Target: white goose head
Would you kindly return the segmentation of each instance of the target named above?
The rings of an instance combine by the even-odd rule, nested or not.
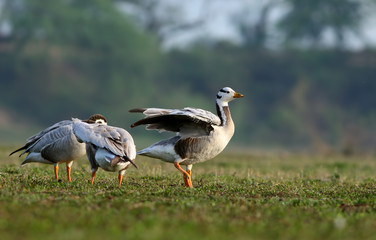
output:
[[[218,93],[217,94],[217,100],[216,100],[219,105],[223,107],[224,106],[228,106],[228,102],[229,102],[235,99],[235,98],[239,98],[243,97],[243,95],[234,91],[234,90],[229,87],[225,87],[221,89],[220,89]]]

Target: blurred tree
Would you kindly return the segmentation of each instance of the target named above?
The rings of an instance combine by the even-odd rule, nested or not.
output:
[[[254,6],[248,5],[253,10],[250,10],[247,8],[242,9],[240,13],[236,13],[233,17],[234,19],[234,23],[237,28],[241,38],[244,45],[253,48],[264,48],[267,42],[269,37],[269,32],[270,22],[270,13],[272,9],[280,3],[280,1],[274,1],[261,2],[258,8],[257,6],[257,11],[254,10]]]
[[[154,92],[153,77],[156,73],[159,55],[159,49],[154,40],[137,29],[132,22],[109,1],[105,0],[86,0],[76,1],[58,0],[54,1],[32,0],[6,0],[3,7],[2,21],[10,25],[9,46],[0,48],[1,54],[6,58],[1,58],[0,78],[2,82],[7,82],[7,89],[2,88],[0,99],[30,118],[37,117],[47,122],[62,118],[68,114],[85,117],[96,111],[111,112],[111,118],[125,115],[124,104],[133,102],[136,96]],[[141,82],[143,87],[139,88]],[[18,95],[14,96],[15,91]]]
[[[127,13],[131,15],[140,26],[148,32],[156,36],[160,43],[164,42],[172,36],[178,33],[193,29],[199,27],[205,20],[205,15],[200,16],[194,20],[188,20],[184,17],[186,12],[181,8],[179,1],[153,0],[112,0],[117,3],[124,5]],[[208,1],[203,1],[202,8],[204,9]]]
[[[307,43],[313,46],[318,46],[324,42],[324,35],[327,33],[334,35],[335,42],[335,46],[341,48],[345,45],[345,35],[349,32],[356,32],[362,19],[361,8],[361,2],[356,0],[285,0],[289,8],[287,13],[279,23],[279,27],[285,35],[287,42],[291,41],[301,43]]]

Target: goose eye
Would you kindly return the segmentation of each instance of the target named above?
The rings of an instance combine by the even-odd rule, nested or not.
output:
[[[231,93],[229,91],[222,89],[219,91],[227,94]]]

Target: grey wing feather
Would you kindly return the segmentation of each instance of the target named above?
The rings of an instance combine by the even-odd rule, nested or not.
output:
[[[73,122],[70,120],[65,120],[57,123],[28,138],[26,141],[26,144],[22,147],[12,152],[10,155],[14,154],[14,153],[19,151],[24,150],[20,155],[21,156],[26,153],[28,152],[35,151],[40,151],[44,145],[50,143],[51,141],[55,141],[61,137],[61,134],[65,134],[65,131],[68,129],[65,127],[71,127]]]
[[[73,131],[79,141],[92,144],[98,147],[103,148],[111,152],[116,155],[121,156],[126,156],[130,158],[130,159],[134,159],[136,154],[135,146],[132,137],[125,129],[105,125],[95,124],[89,124],[79,121],[75,121],[73,125]]]
[[[49,160],[50,161],[54,162],[58,162],[64,160],[64,156],[62,159],[60,155],[60,153],[63,153],[67,151],[66,148],[66,144],[65,144],[67,140],[66,135],[65,136],[60,138],[53,142],[51,142],[45,145],[44,146],[41,150],[40,152],[42,157]]]
[[[206,122],[210,124],[216,125],[220,125],[222,123],[221,122],[220,118],[216,115],[208,111],[201,109],[188,107],[181,110],[177,110],[176,113],[177,115],[181,114],[183,115],[187,115],[194,119],[198,121],[202,121]],[[170,113],[173,114],[174,114],[174,112]]]
[[[32,139],[25,150],[20,156],[28,152],[40,152],[45,146],[57,141],[62,138],[72,133],[72,121],[65,121],[63,122],[65,123],[61,124],[58,123],[44,130],[30,138],[29,139],[33,138]]]
[[[50,132],[55,129],[68,125],[72,125],[73,122],[70,120],[63,120],[49,127],[34,135],[30,137],[26,140],[27,143],[35,141],[39,139],[45,135],[46,133]]]
[[[69,125],[64,125],[47,132],[31,145],[26,151],[30,151],[37,152],[41,151],[45,146],[57,141],[58,141],[63,138],[72,133],[72,126],[71,124]]]
[[[174,109],[170,109],[154,108],[145,108],[143,112],[142,113],[147,116],[159,115],[164,114],[170,114],[173,110],[174,112]]]
[[[185,135],[202,135],[207,134],[213,129],[213,125],[220,125],[221,122],[218,116],[208,111],[200,109],[187,107],[183,109],[169,109],[151,108],[143,109],[143,114],[147,115],[145,118],[138,121],[130,126],[133,127],[140,125],[147,125],[146,129],[150,130],[155,129],[153,130],[167,131],[178,132]],[[131,112],[137,112],[136,110]]]
[[[208,111],[202,109],[187,107],[186,108],[180,109],[172,109],[152,108],[148,108],[144,109],[143,114],[145,114],[148,118],[149,116],[168,115],[184,115],[188,116],[192,118],[192,120],[208,122],[208,123],[216,125],[220,125],[221,122],[218,116]]]

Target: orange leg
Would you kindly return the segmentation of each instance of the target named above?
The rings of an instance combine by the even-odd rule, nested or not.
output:
[[[184,182],[185,180],[186,187],[190,187],[189,186],[190,183],[192,186],[191,179],[191,170],[186,170],[186,171],[189,176],[189,181],[188,178],[184,177]]]
[[[119,174],[118,176],[119,184],[118,186],[120,189],[121,185],[123,179],[123,175]]]
[[[68,182],[71,182],[71,167],[67,166],[66,168],[67,170],[67,174]]]
[[[96,171],[92,171],[91,185],[92,184],[93,185],[96,174]]]
[[[175,162],[174,165],[180,172],[182,172],[186,188],[187,187],[193,188],[193,186],[191,180],[191,172],[190,170],[186,171],[181,168],[179,164],[180,163]]]
[[[58,173],[59,167],[56,163],[56,165],[54,165],[54,169],[55,177],[56,181],[60,180],[58,178]]]

